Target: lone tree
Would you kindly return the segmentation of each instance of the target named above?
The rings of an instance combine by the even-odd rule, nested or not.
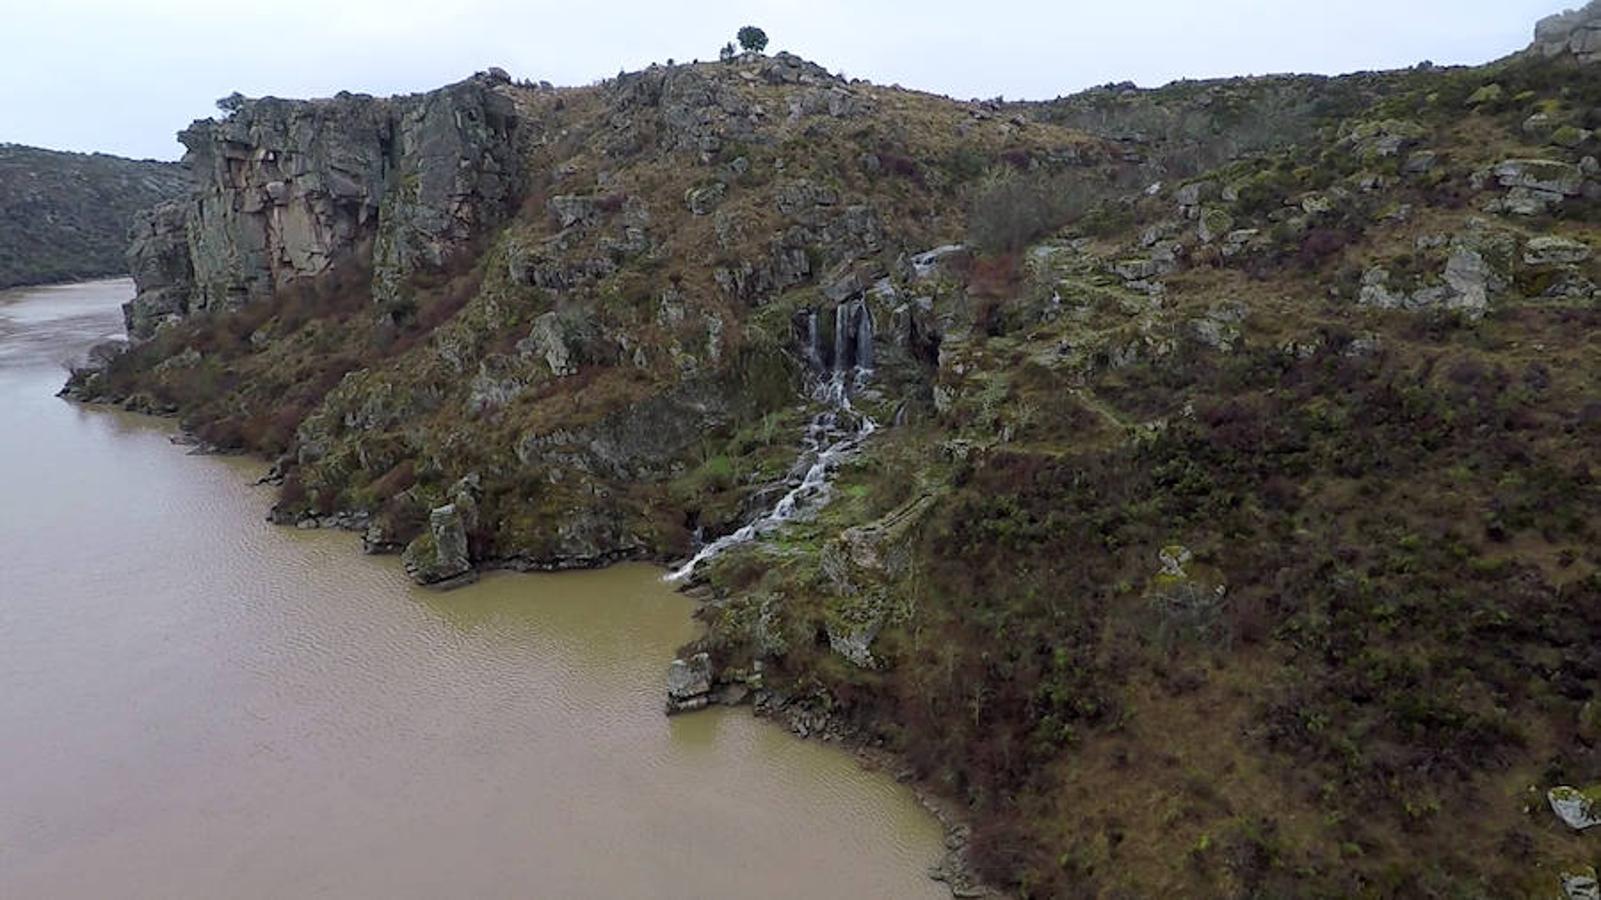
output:
[[[736,35],[740,45],[745,51],[760,52],[768,45],[768,38],[764,31],[757,27],[748,25],[739,29]]]

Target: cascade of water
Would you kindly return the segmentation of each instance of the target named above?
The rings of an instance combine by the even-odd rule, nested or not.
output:
[[[818,317],[815,309],[810,309],[805,312],[804,341],[805,350],[809,367],[813,371],[822,371],[825,367],[818,328]]]
[[[833,365],[836,370],[843,371],[851,367],[853,362],[850,345],[853,337],[850,326],[851,304],[843,301],[836,307],[835,314],[834,350]]]
[[[791,472],[789,488],[772,507],[737,530],[701,547],[691,558],[666,576],[667,581],[679,581],[689,576],[702,563],[717,556],[728,549],[766,535],[791,520],[820,508],[830,498],[829,474],[851,457],[878,427],[872,418],[852,407],[849,391],[869,376],[872,359],[872,322],[864,303],[841,304],[836,312],[835,353],[833,370],[817,379],[811,387],[812,398],[824,407],[808,423],[801,454]],[[816,315],[813,311],[807,321],[809,347],[816,341]],[[819,350],[809,350],[809,354],[820,357]]]
[[[874,329],[870,311],[864,303],[858,306],[857,315],[856,347],[857,353],[856,365],[861,370],[871,370],[873,366],[873,343]]]

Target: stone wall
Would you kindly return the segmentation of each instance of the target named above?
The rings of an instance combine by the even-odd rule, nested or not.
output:
[[[200,310],[225,309],[270,296],[292,280],[317,277],[354,253],[372,253],[375,297],[383,302],[399,299],[406,275],[447,265],[455,254],[471,251],[474,238],[504,219],[512,209],[521,177],[513,139],[517,122],[512,102],[498,92],[502,77],[481,75],[428,93],[389,99],[343,93],[335,98],[304,101],[269,98],[242,101],[226,119],[198,121],[179,134],[193,187],[188,198],[147,213],[134,227],[128,258],[139,292],[126,311],[131,336],[147,338],[162,324]]]

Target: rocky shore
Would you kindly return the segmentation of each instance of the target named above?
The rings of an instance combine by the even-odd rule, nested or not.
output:
[[[830,711],[826,694],[804,697],[765,687],[762,662],[757,661],[750,671],[715,671],[708,653],[700,653],[671,661],[666,678],[666,710],[669,715],[689,713],[713,706],[749,706],[753,715],[772,721],[798,738],[834,743],[853,755],[864,768],[895,773],[896,779],[911,788],[924,808],[939,821],[944,831],[945,855],[928,869],[929,878],[946,884],[955,898],[1005,897],[1004,892],[983,882],[971,868],[966,852],[971,830],[960,807],[939,794],[932,786],[919,783],[898,756]]]

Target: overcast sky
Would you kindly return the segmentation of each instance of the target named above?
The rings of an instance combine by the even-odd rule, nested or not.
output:
[[[1337,72],[1407,66],[1427,58],[1441,64],[1486,62],[1528,45],[1535,20],[1565,7],[1561,0],[1067,0],[928,0],[892,3],[875,0],[752,0],[730,5],[678,0],[566,0],[273,0],[239,4],[216,0],[13,0],[0,25],[0,141],[175,160],[181,153],[173,134],[192,119],[213,114],[215,99],[236,90],[251,96],[327,96],[342,89],[377,94],[419,92],[498,64],[517,77],[580,85],[655,61],[715,58],[719,46],[746,22],[762,26],[773,40],[767,51],[790,50],[850,76],[965,97],[1050,98],[1096,84],[1128,80],[1150,87],[1178,78],[1287,72]]]

